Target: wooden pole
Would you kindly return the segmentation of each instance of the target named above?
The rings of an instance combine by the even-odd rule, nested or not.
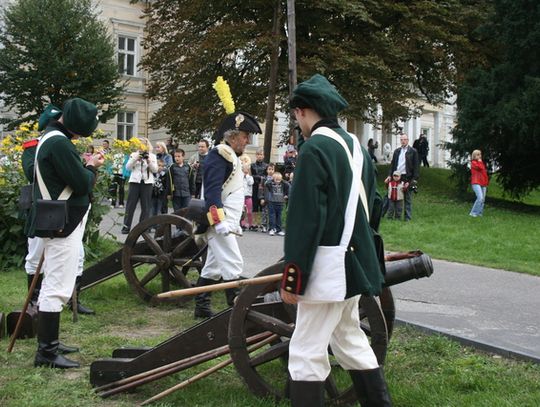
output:
[[[36,270],[30,286],[28,292],[23,308],[21,312],[17,321],[16,326],[11,338],[7,351],[9,353],[11,353],[18,335],[21,328],[23,317],[27,310],[34,290],[37,284],[41,270],[44,260],[44,253],[41,256]]]
[[[212,373],[225,367],[233,362],[231,358],[230,358],[212,367],[170,388],[142,402],[139,406],[143,406],[158,400],[170,394],[187,386],[192,383],[210,375]],[[279,338],[279,335],[274,334],[266,339],[254,345],[248,349],[248,352],[252,352],[266,345]]]
[[[72,313],[72,319],[74,323],[78,322],[78,296],[77,289],[76,284],[73,290],[71,301]]]
[[[139,386],[159,379],[166,376],[173,374],[191,367],[208,361],[224,355],[230,352],[229,345],[225,345],[218,348],[176,361],[138,374],[103,385],[94,389],[94,391],[104,398]],[[246,339],[246,344],[250,345],[261,340],[265,339],[272,334],[266,330],[265,332],[252,336]]]
[[[156,295],[157,298],[172,298],[189,295],[194,295],[206,292],[209,292],[232,288],[240,288],[245,286],[267,284],[279,281],[282,277],[282,273],[265,276],[239,280],[205,286],[177,290],[161,293]]]

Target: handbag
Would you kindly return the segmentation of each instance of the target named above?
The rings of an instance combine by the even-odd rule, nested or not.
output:
[[[38,155],[40,148],[47,139],[56,136],[66,136],[58,131],[52,131],[41,138],[36,151],[35,162],[35,174],[34,179],[37,179],[39,189],[43,199],[37,199],[35,207],[35,221],[34,225],[36,230],[47,231],[62,232],[68,221],[68,206],[67,202],[73,191],[67,184],[56,201],[52,199],[41,175],[38,163]]]
[[[36,230],[47,231],[56,231],[61,232],[66,226],[68,219],[68,208],[66,200],[56,200],[36,199],[36,213],[35,226]]]

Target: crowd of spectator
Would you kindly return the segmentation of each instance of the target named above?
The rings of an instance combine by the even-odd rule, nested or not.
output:
[[[140,205],[139,222],[153,216],[178,210],[187,207],[192,198],[201,199],[204,164],[210,148],[209,140],[201,139],[197,144],[197,151],[187,159],[185,151],[178,147],[171,138],[165,142],[157,141],[154,146],[147,138],[140,138],[143,148],[128,154],[117,153],[112,156],[112,162],[107,166],[106,171],[110,178],[109,191],[109,201],[112,208],[125,209],[121,234],[128,234],[131,230],[136,207]],[[244,215],[242,219],[241,226],[244,231],[258,231],[271,235],[284,236],[285,232],[282,223],[282,216],[287,204],[289,192],[291,187],[296,160],[297,152],[294,146],[288,146],[283,158],[284,162],[280,165],[265,162],[263,150],[257,150],[254,163],[247,155],[241,157],[244,182]],[[101,152],[110,153],[109,140],[102,140]],[[87,152],[82,155],[83,160],[93,154],[94,146],[89,146]],[[127,185],[127,199],[124,199]]]

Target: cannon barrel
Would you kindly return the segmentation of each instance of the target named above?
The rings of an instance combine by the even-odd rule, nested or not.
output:
[[[419,256],[395,261],[388,261],[385,263],[386,269],[385,282],[384,286],[388,287],[408,281],[413,279],[417,279],[430,276],[433,272],[433,265],[430,257],[424,253]]]

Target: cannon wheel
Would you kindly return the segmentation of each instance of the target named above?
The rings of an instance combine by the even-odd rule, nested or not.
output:
[[[181,288],[188,288],[192,286],[186,277],[188,270],[192,267],[200,271],[204,263],[205,250],[200,251],[194,240],[192,222],[175,214],[164,214],[152,217],[137,224],[128,235],[125,242],[122,255],[122,265],[124,274],[129,284],[139,297],[152,305],[156,305],[160,303],[181,303],[191,300],[191,296],[185,296],[169,299],[158,299],[156,295],[163,292],[170,291],[171,282],[175,283]],[[142,255],[134,250],[137,242],[142,237],[148,248]],[[155,279],[160,279],[160,284],[154,283]],[[189,266],[184,265],[190,260]],[[151,230],[155,226],[155,233]]]
[[[231,351],[231,357],[238,372],[252,393],[260,397],[269,397],[280,400],[286,397],[287,387],[287,363],[288,341],[294,329],[291,323],[294,319],[295,307],[279,302],[279,306],[286,308],[288,320],[281,320],[272,315],[264,314],[258,311],[256,302],[266,293],[278,290],[279,283],[272,283],[267,285],[254,285],[245,287],[236,300],[231,315],[229,326],[229,344]],[[384,362],[388,342],[386,325],[384,315],[377,300],[373,297],[361,296],[359,313],[361,322],[361,327],[371,339],[371,345],[380,364]],[[335,406],[345,406],[353,404],[357,398],[352,386],[349,376],[331,357],[332,371],[325,385],[326,390],[327,404]],[[263,348],[257,353],[250,355],[246,343],[247,332],[255,326],[260,330],[266,330],[280,335],[281,339]],[[271,275],[282,272],[284,263],[278,263],[260,272],[257,276]]]

